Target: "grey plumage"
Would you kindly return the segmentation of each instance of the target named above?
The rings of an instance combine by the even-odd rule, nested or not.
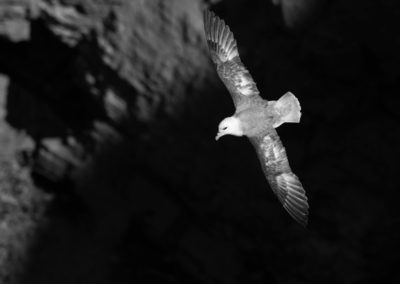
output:
[[[305,192],[298,178],[291,170],[287,157],[285,149],[283,146],[277,133],[274,129],[270,129],[267,133],[253,137],[250,137],[250,140],[257,152],[264,173],[273,191],[277,196],[279,200],[290,215],[298,222],[304,226],[306,226],[308,221],[308,208],[309,208]]]
[[[226,86],[232,97],[236,110],[233,118],[240,121],[240,134],[233,135],[244,135],[248,137],[256,150],[264,173],[272,189],[287,212],[299,223],[306,227],[308,220],[308,202],[302,185],[297,176],[291,171],[285,150],[275,129],[284,122],[299,122],[301,114],[299,101],[292,93],[288,92],[277,101],[268,101],[261,98],[256,85],[248,70],[244,66],[240,59],[235,38],[229,27],[211,11],[205,10],[204,15],[204,27],[211,58],[216,67],[217,73]]]
[[[204,21],[206,37],[210,52],[211,58],[215,65],[219,76],[226,86],[232,95],[235,107],[244,108],[246,104],[254,103],[255,100],[260,101],[263,99],[259,96],[259,92],[253,79],[248,71],[244,66],[240,59],[235,38],[229,27],[225,23],[224,21],[215,16],[213,12],[206,10],[204,14]]]

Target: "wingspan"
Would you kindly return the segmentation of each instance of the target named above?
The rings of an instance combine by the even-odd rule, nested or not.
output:
[[[236,108],[251,103],[255,100],[261,100],[259,92],[253,79],[248,71],[244,66],[240,59],[235,38],[229,27],[211,11],[205,10],[204,15],[204,25],[206,37],[212,60],[216,67],[219,76],[231,94]]]
[[[264,136],[250,138],[250,140],[256,149],[265,175],[273,191],[277,196],[279,200],[288,213],[298,222],[304,226],[306,226],[308,222],[308,212],[309,206],[305,191],[297,176],[291,171],[285,150],[275,130],[271,129]]]

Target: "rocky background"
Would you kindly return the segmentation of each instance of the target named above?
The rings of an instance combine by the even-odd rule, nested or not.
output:
[[[0,5],[0,283],[248,283],[400,283],[397,271],[400,233],[399,186],[398,178],[400,99],[400,5],[398,1],[294,0],[250,1],[158,0],[1,0]],[[264,98],[274,100],[290,89],[300,99],[303,113],[301,124],[283,124],[278,130],[288,153],[293,170],[301,179],[308,193],[310,205],[310,223],[307,230],[296,224],[282,208],[268,186],[251,145],[243,138],[227,137],[216,143],[214,139],[219,121],[233,112],[233,105],[228,93],[218,78],[210,61],[203,34],[202,9],[210,7],[231,26],[238,41],[241,58],[253,75]]]

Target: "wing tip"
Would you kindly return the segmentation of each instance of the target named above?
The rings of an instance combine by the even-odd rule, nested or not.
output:
[[[215,13],[213,11],[206,8],[203,10],[203,15],[204,19],[206,19],[212,16],[215,16]]]
[[[219,18],[214,12],[208,9],[204,9],[203,14],[204,30],[205,28],[206,39],[211,50],[215,52],[219,59],[224,62],[228,60],[231,60],[239,55],[238,53],[236,41],[233,34],[228,26],[223,19]]]
[[[304,227],[306,227],[308,223],[309,208],[308,199],[306,195],[305,191],[301,183],[296,175],[292,173],[283,173],[278,176],[278,184],[279,190],[285,192],[286,194],[285,198],[281,200],[285,209],[289,214],[292,218]],[[279,181],[280,177],[286,182]]]
[[[306,207],[302,208],[302,210],[298,208],[292,204],[288,202],[286,202],[283,206],[285,209],[294,220],[304,227],[307,227],[308,221],[308,207]]]
[[[218,18],[214,12],[208,9],[204,9],[203,14],[203,21],[206,34],[207,39],[209,39],[210,36],[211,38],[211,34],[212,30],[211,29],[213,25],[212,21]]]

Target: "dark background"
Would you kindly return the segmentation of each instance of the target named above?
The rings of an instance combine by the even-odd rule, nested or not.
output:
[[[0,1],[0,283],[7,283],[291,283],[400,283],[398,271],[400,231],[398,165],[400,138],[399,134],[400,102],[400,3],[396,0],[324,0],[270,1],[135,0],[33,1]],[[300,124],[284,124],[277,129],[287,151],[292,170],[300,177],[309,198],[310,207],[309,226],[305,229],[295,223],[280,205],[263,176],[254,150],[246,138],[225,137],[216,143],[214,139],[219,121],[235,111],[230,96],[220,81],[210,61],[203,33],[202,9],[210,8],[228,23],[237,40],[242,60],[253,76],[264,98],[274,100],[290,90],[300,99],[303,116]]]

